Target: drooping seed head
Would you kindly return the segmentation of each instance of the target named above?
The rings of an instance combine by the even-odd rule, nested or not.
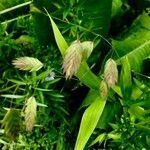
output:
[[[100,95],[103,100],[106,100],[108,95],[108,90],[106,82],[103,80],[102,80],[100,84],[99,91]]]
[[[24,117],[25,115],[25,122],[26,130],[30,132],[32,131],[35,123],[37,108],[37,104],[35,99],[33,96],[28,99],[27,100],[25,104]]]
[[[66,51],[66,53],[64,57],[63,64],[62,69],[63,67],[63,72],[65,75],[66,79],[70,79],[77,71],[81,63],[82,57],[82,52],[81,54],[82,48],[81,44],[79,40],[74,41],[71,45],[70,45]]]
[[[115,61],[114,60],[110,58],[111,59],[108,59],[105,65],[104,70],[104,79],[106,82],[108,86],[108,87],[112,87],[117,83],[118,79],[118,74],[117,65]]]
[[[33,71],[38,71],[41,67],[42,69],[43,65],[38,59],[31,57],[18,57],[20,58],[16,58],[16,59],[12,61],[12,63],[15,67],[16,68],[21,69],[19,70],[24,70],[32,72]]]

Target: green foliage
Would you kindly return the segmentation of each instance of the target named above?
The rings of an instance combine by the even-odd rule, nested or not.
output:
[[[23,149],[28,150],[33,149],[70,150],[74,149],[78,150],[89,149],[149,149],[150,145],[150,124],[149,117],[150,107],[149,72],[147,68],[149,67],[150,45],[150,27],[149,10],[150,2],[145,0],[132,1],[130,0],[91,0],[87,1],[83,0],[58,1],[38,0],[30,1],[26,0],[21,2],[17,0],[13,1],[3,0],[0,3],[0,62],[1,66],[0,79],[0,122],[2,125],[0,131],[0,149]]]
[[[7,112],[2,121],[2,127],[4,127],[5,133],[11,140],[12,141],[16,141],[19,135],[19,133],[21,126],[21,115],[19,111],[15,109],[11,108],[7,111]]]
[[[116,57],[119,57],[118,62],[127,56],[129,60],[132,69],[133,69],[136,71],[140,71],[143,59],[149,55],[149,47],[150,43],[149,42],[150,38],[150,33],[149,31],[150,27],[149,23],[150,19],[148,15],[149,13],[144,12],[144,13],[137,18],[133,23],[129,29],[121,36],[120,40],[113,40],[112,43],[113,49],[115,52]]]
[[[122,61],[122,68],[120,78],[120,84],[122,85],[120,85],[123,96],[124,99],[128,100],[130,98],[132,90],[131,92],[131,90],[132,86],[131,71],[130,65],[128,59],[128,57],[125,57]]]
[[[89,138],[94,130],[101,115],[104,109],[105,104],[106,100],[100,98],[99,94],[98,96],[95,96],[94,98],[96,102],[93,102],[91,105],[85,112],[82,119],[78,136],[75,147],[75,149],[79,150],[84,148]],[[53,21],[52,18],[50,18],[52,26],[53,26],[53,30],[55,37],[56,40],[59,48],[61,48],[64,46],[60,46],[64,44],[61,42],[66,40],[59,40],[60,38],[56,38],[57,33],[61,34],[60,33],[56,25]],[[110,66],[113,70],[113,72],[110,71],[110,73],[109,78],[112,79],[111,76],[112,76],[114,72],[115,74],[113,78],[114,82],[113,80],[113,86],[117,80],[118,76],[118,74],[115,62],[113,60],[113,65],[110,65]],[[81,80],[82,74],[78,74],[78,73],[76,74],[80,81],[84,83],[83,81],[85,81],[85,83],[89,83],[89,78],[91,77],[89,73],[87,75],[88,78],[84,80]],[[79,72],[83,70],[85,70],[86,73],[88,69],[88,67],[86,71],[83,65],[81,63]],[[77,50],[81,51],[80,50],[82,47],[79,49],[76,45]],[[90,79],[93,83],[95,81],[92,79]],[[63,37],[64,36],[60,35],[61,38],[63,38]],[[90,124],[88,123],[92,121],[92,124]],[[75,47],[73,44],[73,48],[71,47],[74,50],[74,47]],[[107,69],[108,70],[110,68],[106,67]],[[72,56],[73,58],[73,54],[71,52]],[[75,58],[76,60],[78,59],[76,58]],[[107,71],[108,74],[109,71]],[[91,117],[88,116],[91,115]],[[73,43],[75,44],[77,43]],[[71,66],[70,64],[69,66]],[[84,139],[83,137],[84,135]],[[60,50],[61,52],[61,49]],[[68,62],[69,64],[69,61]],[[92,86],[91,87],[92,89]]]
[[[65,126],[69,126],[69,124],[67,120],[63,117],[68,115],[68,112],[62,106],[64,102],[62,99],[64,97],[53,89],[55,83],[56,83],[60,80],[56,79],[53,79],[56,77],[49,76],[50,70],[47,70],[44,72],[39,73],[39,75],[34,72],[32,72],[29,76],[26,72],[24,77],[21,77],[20,75],[20,79],[8,79],[8,85],[3,86],[3,89],[0,90],[4,92],[5,93],[9,93],[11,94],[6,94],[0,95],[5,98],[0,102],[8,106],[7,107],[11,106],[12,107],[18,107],[16,108],[20,109],[15,111],[20,111],[18,114],[24,118],[23,122],[23,126],[20,130],[22,132],[16,131],[15,132],[15,128],[19,129],[19,124],[16,119],[15,121],[15,125],[12,125],[11,129],[8,130],[7,125],[8,127],[7,122],[11,121],[12,122],[14,121],[13,120],[16,115],[15,114],[11,115],[9,115],[9,120],[8,117],[4,117],[3,121],[2,121],[4,128],[5,132],[10,136],[10,135],[14,135],[16,137],[11,139],[16,141],[16,143],[14,147],[16,146],[20,146],[20,142],[25,141],[23,142],[28,142],[21,146],[23,147],[27,147],[27,149],[34,148],[39,148],[39,144],[40,145],[42,145],[40,147],[52,147],[58,145],[63,145],[63,140],[61,144],[59,140],[62,135],[58,135],[62,132],[63,132],[63,136],[67,134],[68,133],[62,130],[64,130]],[[49,140],[50,143],[47,143],[47,140],[39,141],[43,143],[39,143],[35,140],[34,135],[38,138],[43,135],[39,135],[41,131],[41,134],[43,129],[45,133],[43,133]],[[55,131],[56,135],[55,138],[52,134],[54,133],[49,132],[49,128],[50,123],[54,131]],[[60,128],[58,132],[55,126],[63,126],[61,125],[63,124],[64,128]],[[21,140],[18,136],[20,134],[24,137]],[[57,125],[57,124],[60,120],[63,123],[59,125]],[[25,131],[25,129],[30,132],[29,136]],[[43,115],[45,119],[45,121],[43,121],[43,120]],[[49,115],[53,115],[49,118],[48,117]],[[6,137],[3,134],[2,138]],[[33,96],[36,96],[36,101],[35,99]],[[18,137],[17,141],[14,139]],[[26,139],[30,138],[30,140],[29,141]],[[38,107],[38,112],[36,108],[36,107]],[[5,86],[9,86],[7,87],[5,89]],[[18,126],[16,128],[16,123]],[[39,128],[40,129],[35,129],[35,128]],[[21,114],[21,110],[22,108],[22,112]],[[34,145],[31,143],[35,143]],[[13,113],[8,113],[11,114]],[[26,126],[25,128],[24,125]],[[33,129],[34,126],[34,131]]]
[[[87,108],[82,117],[80,128],[77,139],[75,147],[75,150],[83,150],[89,138],[93,132],[95,128],[102,113],[105,106],[106,101],[101,99],[98,95],[94,102]]]

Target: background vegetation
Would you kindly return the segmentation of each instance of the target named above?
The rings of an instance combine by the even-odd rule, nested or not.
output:
[[[68,1],[60,0],[59,2],[52,0],[35,0],[31,1],[27,0],[15,0],[11,1],[7,0],[1,0],[0,3],[0,123],[1,127],[0,132],[0,148],[4,150],[10,149],[41,150],[69,150],[120,149],[139,150],[150,149],[150,93],[149,84],[150,74],[149,70],[150,56],[150,1],[148,0],[73,0]]]

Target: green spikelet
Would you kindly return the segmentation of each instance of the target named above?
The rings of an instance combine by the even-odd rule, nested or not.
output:
[[[19,111],[20,110],[17,110],[13,108],[12,108],[8,110],[2,121],[2,127],[4,127],[5,132],[6,136],[8,136],[12,141],[16,141],[19,135],[19,133],[21,125],[21,115]]]
[[[25,117],[25,122],[26,130],[30,132],[32,132],[35,122],[37,109],[37,104],[35,99],[33,96],[28,99],[27,100],[25,105],[25,109],[24,113]]]
[[[16,58],[16,59],[12,61],[12,63],[15,67],[16,68],[21,69],[19,70],[24,70],[32,72],[33,71],[38,71],[41,67],[42,69],[43,65],[38,59],[31,57],[19,57],[21,58]]]
[[[64,59],[62,69],[63,67],[63,72],[65,75],[66,79],[70,79],[77,71],[81,63],[82,55],[82,48],[81,44],[79,40],[74,41],[71,45],[70,45],[66,51],[66,53]]]
[[[104,70],[104,79],[108,86],[109,87],[113,87],[116,83],[118,80],[118,74],[117,65],[115,61],[114,60],[110,58],[111,59],[108,59],[105,65]]]

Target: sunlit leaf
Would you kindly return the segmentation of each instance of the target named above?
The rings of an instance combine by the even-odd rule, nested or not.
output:
[[[18,99],[26,97],[23,95],[18,95],[8,94],[4,94],[0,95],[1,96],[7,98],[11,98]]]
[[[126,58],[122,59],[121,64],[122,62],[122,68],[120,77],[120,81],[121,89],[124,99],[126,99],[126,100],[130,98],[132,90],[132,85],[131,72],[130,63],[129,65],[128,57],[124,57]]]
[[[103,100],[98,96],[95,100],[85,111],[82,117],[82,118],[79,131],[77,139],[75,146],[75,150],[83,150],[87,142],[94,130],[103,111],[106,101],[104,100]]]
[[[63,57],[65,53],[65,52],[68,47],[68,45],[64,38],[57,27],[57,26],[49,14],[46,9],[45,9],[49,18],[51,22],[54,34],[57,45]]]

